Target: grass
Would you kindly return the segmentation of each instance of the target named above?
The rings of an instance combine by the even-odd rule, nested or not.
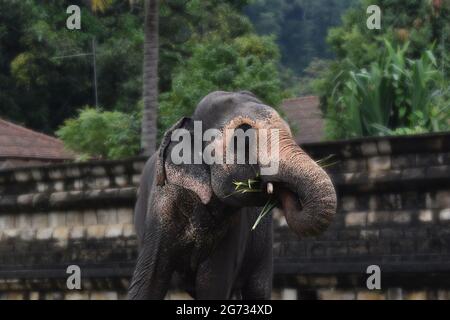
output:
[[[248,179],[245,181],[233,181],[234,191],[226,197],[228,197],[236,194],[257,193],[263,193],[262,182],[259,174],[256,174],[256,177],[252,179]],[[278,200],[274,199],[273,196],[270,196],[252,227],[252,231],[255,230],[258,225],[265,216],[274,208],[279,204]],[[326,168],[334,165],[338,163],[338,161],[332,162],[328,162],[336,155],[332,154],[315,162],[323,168]]]

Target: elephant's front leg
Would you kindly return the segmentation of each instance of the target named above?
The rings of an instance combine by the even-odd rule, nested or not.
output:
[[[134,300],[159,300],[164,299],[169,287],[172,276],[173,270],[172,258],[170,252],[166,247],[170,246],[168,237],[161,232],[161,226],[156,226],[150,229],[152,231],[147,234],[139,254],[135,270],[128,293],[128,298]]]
[[[129,299],[164,299],[169,287],[172,274],[174,271],[174,261],[177,244],[180,240],[180,234],[185,227],[183,222],[179,217],[179,209],[177,205],[177,200],[179,199],[178,188],[171,186],[164,186],[155,191],[156,196],[149,206],[146,216],[144,236],[141,242],[142,244],[128,294]]]

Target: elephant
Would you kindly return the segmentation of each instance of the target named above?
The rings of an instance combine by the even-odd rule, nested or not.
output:
[[[336,210],[336,191],[327,173],[296,144],[288,125],[275,109],[265,104],[249,91],[231,92],[217,91],[209,94],[200,101],[191,117],[184,117],[165,133],[159,148],[146,163],[142,173],[134,217],[139,253],[128,291],[128,298],[133,300],[164,299],[175,275],[180,288],[187,291],[194,299],[271,299],[273,268],[273,225],[271,213],[265,215],[256,227],[252,228],[269,198],[276,199],[277,206],[282,210],[289,228],[300,237],[320,235],[331,223]],[[196,121],[202,124],[202,133],[211,128],[223,132],[227,130],[278,130],[278,172],[270,175],[262,175],[260,159],[253,165],[246,158],[244,163],[175,163],[171,156],[176,146],[172,136],[178,128],[190,133],[194,132]],[[246,181],[259,177],[260,192],[236,192],[236,181]],[[203,141],[200,147],[205,148],[218,141]],[[221,138],[223,146],[230,144],[231,139]]]

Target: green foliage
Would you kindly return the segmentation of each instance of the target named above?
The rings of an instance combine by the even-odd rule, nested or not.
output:
[[[107,109],[118,109],[128,112],[134,111],[137,101],[141,98],[142,38],[142,15],[137,11],[131,13],[127,2],[120,0],[98,2],[111,3],[111,7],[104,13],[93,13],[88,6],[80,1],[57,0],[52,1],[23,0],[25,1],[0,1],[0,116],[22,123],[26,126],[37,130],[51,133],[67,118],[75,115],[78,109],[85,105],[94,105],[92,56],[65,57],[85,53],[91,53],[92,38],[96,37],[97,47],[96,54],[99,101]],[[70,30],[66,29],[67,7],[72,4],[78,4],[81,9],[81,30]]]
[[[93,158],[100,158],[117,159],[136,155],[139,149],[139,144],[140,124],[139,117],[135,114],[130,115],[117,111],[102,111],[92,108],[86,107],[79,112],[78,118],[67,119],[57,132],[57,136],[62,139],[67,148],[74,151],[80,155],[80,159]]]
[[[249,34],[226,42],[217,37],[208,38],[194,46],[192,57],[179,66],[173,76],[172,90],[161,95],[160,112],[160,131],[163,131],[182,116],[190,115],[201,98],[211,91],[218,90],[232,91],[237,90],[249,90],[257,95],[269,105],[276,106],[280,103],[283,95],[277,68],[279,53],[271,37],[261,37]]]
[[[371,64],[368,70],[364,68],[356,71],[351,71],[336,78],[335,87],[343,89],[334,91],[329,100],[328,113],[327,132],[331,138],[343,138],[391,134],[404,134],[441,131],[450,129],[448,121],[450,114],[448,99],[449,84],[444,79],[437,67],[436,60],[432,52],[427,50],[419,59],[407,59],[406,55],[409,45],[408,43],[396,50],[386,40],[385,47],[385,52],[381,59]]]
[[[362,135],[391,134],[448,130],[448,123],[443,117],[449,113],[446,108],[450,103],[448,92],[450,66],[447,52],[450,44],[450,2],[442,0],[436,8],[438,2],[414,0],[361,0],[358,6],[349,10],[343,18],[342,26],[329,30],[328,41],[337,57],[330,65],[327,71],[314,84],[316,92],[321,96],[322,108],[327,118],[327,134],[330,139],[343,138]],[[365,8],[374,3],[382,8],[382,30],[369,30],[366,25],[367,16]],[[358,110],[367,123],[358,121]],[[428,52],[433,47],[433,56]],[[400,46],[403,50],[393,50]],[[386,39],[391,45],[386,45]]]
[[[92,56],[71,56],[83,53],[91,53],[92,38],[96,39],[97,46],[96,57],[99,101],[106,111],[116,111],[136,115],[141,106],[142,84],[143,13],[142,1],[110,0],[80,1],[59,0],[42,2],[37,0],[0,1],[0,105],[0,116],[14,120],[37,130],[51,133],[61,125],[64,119],[75,117],[79,109],[86,105],[94,105]],[[258,37],[254,32],[250,20],[241,13],[248,0],[169,0],[160,2],[160,39],[159,88],[161,102],[160,133],[181,116],[191,112],[201,97],[213,90],[245,89],[254,91],[271,104],[277,104],[280,100],[280,77],[277,69],[279,56],[276,45],[269,37]],[[90,156],[120,157],[136,149],[133,144],[124,143],[125,150],[120,150],[119,145],[111,147],[120,136],[108,133],[108,141],[105,145],[101,140],[106,137],[106,132],[80,134],[80,139],[87,139],[86,145],[71,136],[71,127],[90,116],[88,123],[104,120],[105,116],[118,117],[117,113],[95,113],[91,110],[82,112],[77,119],[69,121],[59,132],[72,149]],[[69,30],[65,27],[67,16],[66,9],[71,3],[81,6],[81,30]],[[127,140],[131,133],[123,129],[125,135],[122,139]],[[123,120],[122,124],[130,123],[134,126],[134,120]]]
[[[268,35],[274,35],[281,52],[281,62],[283,66],[294,71],[296,75],[302,74],[304,70],[314,58],[327,59],[332,58],[332,52],[328,50],[328,47],[325,40],[328,29],[339,24],[342,12],[355,3],[358,0],[252,0],[245,10],[246,13],[254,24],[256,29],[259,34]]]

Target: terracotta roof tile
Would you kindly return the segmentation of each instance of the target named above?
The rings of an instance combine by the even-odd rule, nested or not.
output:
[[[315,96],[305,96],[307,97],[302,97],[284,100],[281,107],[284,112],[289,123],[299,129],[295,134],[295,139],[298,144],[309,143],[322,141],[324,134],[324,124],[323,115],[319,106],[319,97]]]
[[[33,131],[23,127],[4,120],[0,119],[0,158],[16,158],[37,159],[60,160],[68,160],[74,158],[73,154],[65,150],[62,141],[47,135]]]

